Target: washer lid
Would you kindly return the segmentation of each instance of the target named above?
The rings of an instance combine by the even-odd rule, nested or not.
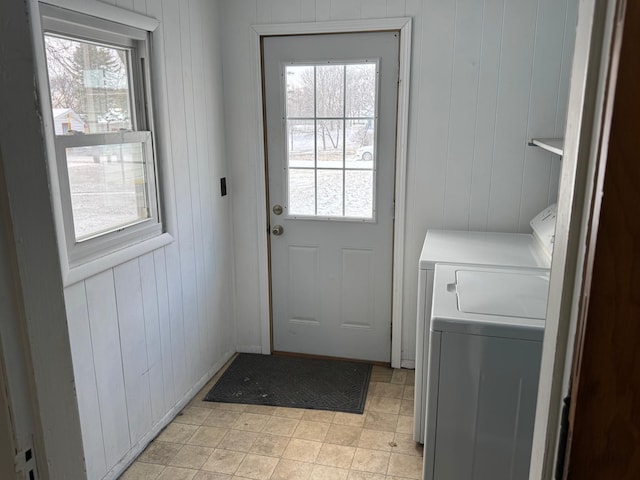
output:
[[[519,318],[540,319],[546,319],[548,280],[547,272],[536,275],[514,271],[492,271],[466,270],[458,269],[456,273],[456,288],[458,300],[458,310],[466,313],[503,316]]]
[[[430,330],[435,331],[538,341],[543,341],[544,332],[549,272],[536,269],[520,269],[463,265],[438,264],[435,268]]]

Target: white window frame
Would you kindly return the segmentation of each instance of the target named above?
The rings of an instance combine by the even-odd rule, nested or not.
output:
[[[155,149],[150,66],[151,32],[160,24],[157,20],[109,5],[89,0],[40,0],[40,22],[36,29],[40,33],[36,48],[38,67],[38,76],[47,144],[54,211],[61,261],[62,275],[66,286],[170,243],[174,240],[165,230],[162,219],[157,153]],[[133,131],[65,136],[56,136],[54,130],[44,43],[44,34],[51,34],[99,43],[131,50],[130,68],[130,87]],[[71,147],[117,144],[134,143],[142,144],[145,166],[149,218],[78,241],[75,235],[65,149]]]

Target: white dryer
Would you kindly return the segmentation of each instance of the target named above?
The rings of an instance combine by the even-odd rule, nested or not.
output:
[[[427,415],[424,456],[424,480],[503,480],[528,478],[542,346],[548,294],[549,272],[538,269],[512,269],[477,267],[465,265],[436,265],[429,351]]]
[[[419,262],[418,299],[416,334],[415,386],[414,403],[414,424],[413,433],[414,441],[423,443],[425,430],[425,406],[427,386],[426,382],[429,338],[429,326],[433,289],[434,271],[436,264],[461,264],[533,268],[548,270],[550,266],[557,208],[555,204],[546,208],[531,221],[532,233],[527,234],[441,230],[428,230],[424,242]]]

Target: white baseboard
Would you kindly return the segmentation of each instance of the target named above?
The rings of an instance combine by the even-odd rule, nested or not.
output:
[[[116,480],[144,450],[148,445],[176,416],[192,399],[202,388],[227,362],[236,352],[228,351],[213,366],[162,418],[141,440],[137,442],[117,464],[110,470],[106,474],[102,480]]]

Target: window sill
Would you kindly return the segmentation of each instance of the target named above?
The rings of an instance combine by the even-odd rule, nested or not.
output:
[[[67,287],[133,259],[163,247],[173,242],[173,237],[168,233],[164,233],[160,235],[121,249],[71,268],[63,268],[63,282],[65,287]]]

